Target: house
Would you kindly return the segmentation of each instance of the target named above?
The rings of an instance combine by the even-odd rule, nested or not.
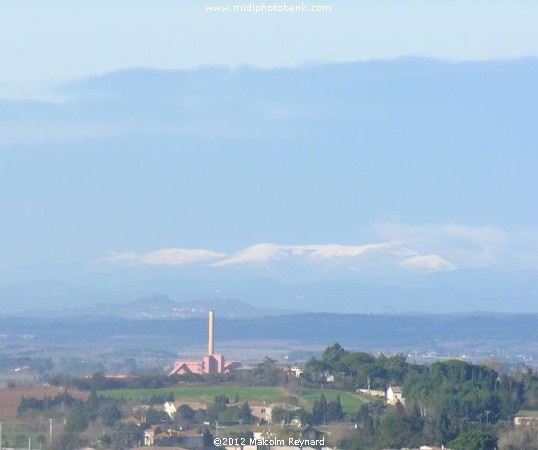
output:
[[[249,407],[252,415],[257,421],[265,423],[272,423],[272,413],[273,409],[272,406],[268,405],[264,402],[262,403],[249,403]]]
[[[514,426],[519,427],[538,427],[538,411],[521,411],[514,417]]]
[[[295,366],[290,368],[290,372],[297,378],[300,378],[304,371],[301,367]]]
[[[203,436],[198,433],[194,432],[184,431],[177,431],[169,430],[166,435],[162,434],[155,436],[154,440],[154,444],[159,446],[167,447],[174,446],[178,446],[182,447],[186,449],[196,449],[203,448]]]
[[[386,393],[386,400],[388,404],[392,405],[396,405],[399,401],[402,405],[405,404],[405,397],[404,399],[402,388],[399,386],[389,386]]]
[[[146,424],[146,418],[144,415],[140,420],[133,416],[128,416],[130,417],[125,418],[120,421],[120,423],[125,424],[133,424],[137,426],[137,427],[141,427],[141,426]]]
[[[165,447],[178,446],[188,449],[195,449],[203,447],[203,436],[197,433],[185,431],[165,430],[160,425],[153,425],[144,431],[144,446],[161,446]]]
[[[146,446],[150,446],[154,445],[154,440],[156,436],[158,436],[163,433],[163,430],[161,426],[155,425],[153,425],[144,431],[144,445]]]
[[[292,404],[286,403],[275,403],[271,405],[272,411],[272,415],[270,423],[275,423],[275,412],[278,410],[284,411],[286,413],[284,418],[276,416],[276,419],[280,419],[279,422],[284,422],[296,426],[301,426],[299,418],[298,420],[299,413],[303,409],[300,407]]]
[[[206,410],[206,405],[202,403],[198,402],[181,402],[183,401],[169,402],[170,401],[163,403],[163,410],[168,414],[170,418],[174,418],[174,417],[181,406],[185,405],[192,409],[193,411]]]
[[[335,378],[333,374],[327,373],[325,375],[324,373],[325,381],[328,383],[333,383],[335,382]]]
[[[420,449],[417,450],[451,450],[443,446],[440,447],[436,446],[429,446],[425,445],[418,448]]]

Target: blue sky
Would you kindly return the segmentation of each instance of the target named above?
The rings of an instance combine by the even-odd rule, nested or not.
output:
[[[538,65],[535,60],[455,64],[427,60],[407,59],[279,70],[228,69],[167,72],[144,70],[120,72],[67,85],[61,92],[71,99],[63,103],[0,102],[0,116],[6,126],[0,136],[0,200],[5,213],[0,228],[3,249],[0,260],[4,267],[52,262],[74,262],[83,267],[113,252],[146,254],[169,248],[203,249],[232,254],[252,245],[266,242],[291,245],[328,244],[354,245],[401,241],[420,255],[438,255],[457,268],[478,267],[510,269],[535,269],[537,265],[537,211],[531,205],[538,188],[536,143],[538,92],[535,87]]]
[[[538,266],[538,216],[535,208],[537,143],[538,3],[531,1],[327,1],[333,12],[314,14],[217,14],[204,11],[213,2],[147,1],[84,2],[0,0],[0,199],[3,215],[0,225],[0,278],[7,281],[15,268],[69,264],[84,268],[115,255],[122,261],[153,261],[157,250],[194,248],[233,256],[258,243],[270,242],[290,246],[272,251],[294,254],[305,249],[292,246],[316,244],[366,245],[384,243],[429,267],[536,270]],[[404,268],[417,261],[393,260],[391,264]],[[26,269],[26,277],[39,276]]]
[[[487,0],[466,1],[396,0],[326,1],[333,8],[331,13],[307,14],[210,14],[204,8],[220,2],[165,0],[69,1],[1,0],[0,5],[0,98],[46,97],[46,87],[52,83],[125,68],[146,67],[165,69],[195,68],[202,65],[276,67],[316,63],[417,56],[456,60],[486,60],[538,56],[538,33],[534,21],[538,14],[538,4],[531,0]]]

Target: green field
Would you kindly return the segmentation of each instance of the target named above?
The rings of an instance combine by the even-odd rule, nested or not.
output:
[[[344,413],[349,414],[355,413],[361,404],[366,402],[351,392],[323,389],[306,389],[308,388],[302,390],[301,397],[306,403],[309,409],[311,409],[315,400],[323,394],[328,401],[334,400],[338,396],[339,396]]]
[[[122,398],[132,400],[142,400],[151,398],[154,394],[164,396],[170,392],[174,394],[175,399],[187,402],[198,402],[210,404],[216,396],[225,394],[233,402],[236,396],[239,396],[240,401],[262,402],[271,403],[285,401],[290,395],[285,389],[273,387],[247,387],[221,386],[212,385],[208,386],[190,386],[159,389],[126,389],[103,391],[99,391],[97,395],[118,398]]]
[[[31,437],[31,449],[35,450],[40,448],[39,440],[42,439],[42,443],[41,447],[44,447],[43,443],[47,442],[47,431],[45,430],[41,433],[36,432],[16,431],[5,430],[5,427],[2,434],[4,447],[6,443],[12,448],[15,444],[18,436],[25,436],[21,443],[24,446],[21,448],[28,449],[29,447],[29,443],[28,438]]]
[[[146,400],[155,395],[164,396],[172,392],[176,401],[179,400],[187,402],[199,402],[211,405],[215,396],[226,395],[233,402],[237,395],[240,401],[275,403],[279,402],[292,401],[292,397],[296,397],[298,404],[310,411],[314,402],[323,393],[328,401],[334,400],[339,394],[344,413],[355,413],[364,400],[349,392],[324,389],[305,389],[293,394],[283,388],[275,387],[257,387],[223,386],[212,385],[208,386],[201,385],[159,389],[126,389],[103,391],[99,391],[97,395],[132,400]]]

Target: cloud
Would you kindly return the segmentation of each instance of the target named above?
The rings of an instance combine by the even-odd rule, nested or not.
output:
[[[203,249],[191,249],[172,248],[168,249],[163,249],[144,254],[140,254],[133,252],[120,253],[116,252],[112,252],[106,257],[99,260],[100,263],[125,264],[161,266],[177,266],[208,261],[226,256],[224,254]]]
[[[399,266],[409,269],[421,269],[426,271],[430,271],[434,272],[439,271],[451,271],[457,269],[454,265],[445,259],[438,255],[430,254],[432,255],[422,255],[410,257],[399,263]]]
[[[501,246],[506,240],[507,232],[501,228],[490,226],[484,226],[476,227],[454,223],[450,224],[430,225],[407,225],[388,222],[375,224],[373,227],[377,234],[387,239],[399,239],[414,242],[434,243],[440,241],[450,241],[456,243],[462,243],[471,244],[479,246]]]
[[[33,102],[57,104],[61,104],[68,101],[69,97],[60,91],[57,86],[49,82],[40,82],[25,80],[27,81],[20,80],[16,81],[10,80],[0,79],[0,102],[4,101],[13,102]]]
[[[459,267],[491,267],[504,264],[506,261],[505,257],[512,234],[501,228],[492,226],[470,226],[457,223],[433,225],[407,225],[398,223],[386,222],[374,224],[370,230],[376,238],[383,239],[400,240],[420,254],[439,254],[451,261]]]

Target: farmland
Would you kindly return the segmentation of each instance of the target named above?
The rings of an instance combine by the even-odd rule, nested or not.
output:
[[[339,395],[344,413],[348,414],[352,414],[356,412],[359,406],[367,401],[361,397],[360,397],[349,392],[335,390],[321,389],[302,389],[301,395],[302,400],[311,408],[315,400],[323,394],[326,397],[327,401],[335,400]]]
[[[18,408],[22,398],[29,398],[44,399],[46,396],[52,398],[63,392],[62,388],[50,386],[44,386],[40,387],[17,388],[9,389],[0,389],[0,419],[13,419],[17,417]],[[83,400],[87,400],[88,394],[83,392],[69,391],[70,395]]]
[[[296,403],[310,410],[315,399],[324,394],[328,401],[333,400],[339,395],[345,413],[354,413],[361,404],[366,401],[351,393],[342,391],[323,389],[304,389],[292,392],[282,387],[248,387],[224,385],[211,385],[209,386],[191,386],[157,389],[123,389],[107,391],[99,391],[97,395],[119,399],[134,400],[147,400],[154,396],[166,396],[172,392],[176,401],[197,402],[211,404],[216,396],[225,395],[232,401],[237,397],[242,401],[262,403],[274,403],[283,402]]]

